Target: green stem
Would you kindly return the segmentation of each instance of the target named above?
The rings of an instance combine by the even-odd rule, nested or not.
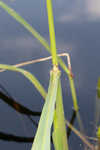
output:
[[[1,7],[9,14],[21,24],[37,39],[39,40],[41,44],[45,47],[48,52],[51,53],[51,50],[47,41],[34,29],[31,25],[26,22],[28,21],[26,21],[12,9],[5,4],[4,2],[0,1],[0,7]],[[70,72],[68,68],[67,68],[65,64],[59,56],[58,61],[60,65],[66,73],[68,76],[70,81],[70,85],[72,94],[72,96],[74,103],[75,108],[77,111],[78,106],[76,106],[77,104],[77,100],[76,93],[74,85],[74,81],[71,80],[74,80],[69,77],[70,76]],[[54,38],[53,43],[55,40],[55,34],[53,26],[53,22],[52,21],[52,26],[49,27],[52,29],[50,34],[50,38]],[[56,50],[55,50],[54,51],[52,55],[53,57],[53,64],[56,64],[57,66],[57,63]],[[48,4],[49,5],[50,1],[51,0],[47,0]],[[49,12],[51,7],[52,10],[52,7],[50,6],[48,6],[49,8]],[[56,49],[56,43],[55,45],[56,41],[54,44],[55,44],[54,49],[55,49]],[[52,43],[51,45],[53,45]],[[51,16],[52,18],[52,15]],[[53,18],[52,19],[53,21]],[[53,51],[53,48],[52,49]]]
[[[56,65],[57,67],[58,64],[56,50],[56,45],[55,34],[54,23],[53,12],[52,8],[52,4],[51,0],[47,0],[47,8],[48,20],[49,28],[50,42],[50,46],[51,50],[52,58],[53,65]]]

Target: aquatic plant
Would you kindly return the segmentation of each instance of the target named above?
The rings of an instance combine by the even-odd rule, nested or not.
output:
[[[26,29],[41,43],[50,54],[51,55],[49,58],[39,59],[38,61],[43,61],[47,59],[52,59],[52,64],[53,68],[50,72],[50,77],[49,86],[47,92],[45,90],[38,79],[32,74],[26,70],[19,68],[21,66],[37,62],[37,61],[38,60],[26,62],[20,64],[14,65],[10,65],[0,64],[0,69],[2,69],[1,72],[4,71],[8,70],[18,72],[25,76],[36,88],[40,94],[41,94],[44,99],[44,104],[38,127],[32,147],[32,150],[50,150],[51,148],[50,142],[51,136],[52,133],[52,136],[53,142],[55,149],[56,150],[68,150],[68,144],[66,128],[66,124],[77,134],[78,134],[85,144],[86,144],[92,149],[94,149],[93,145],[90,144],[87,139],[78,132],[77,131],[73,126],[71,126],[65,118],[64,113],[63,103],[62,92],[62,87],[60,79],[61,77],[61,72],[59,69],[59,64],[65,72],[69,79],[71,93],[72,93],[73,104],[75,112],[77,113],[79,124],[82,124],[78,110],[77,98],[76,93],[71,65],[69,54],[61,54],[59,55],[56,48],[56,41],[54,23],[52,7],[52,3],[51,0],[46,0],[47,5],[48,23],[49,27],[50,43],[50,47],[47,41],[26,21],[16,12],[2,1],[0,1],[0,7],[1,7],[9,14]],[[68,68],[66,65],[62,59],[61,60],[60,56],[67,56],[68,66]],[[53,132],[51,133],[51,128],[53,124]]]

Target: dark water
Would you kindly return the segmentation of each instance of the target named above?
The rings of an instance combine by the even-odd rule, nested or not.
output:
[[[76,88],[81,117],[85,131],[88,136],[95,136],[93,130],[95,125],[94,118],[94,106],[96,98],[96,86],[98,78],[100,75],[100,67],[99,69],[100,60],[100,11],[99,7],[100,3],[99,1],[87,0],[82,2],[77,0],[73,2],[72,0],[58,0],[53,3],[54,9],[57,47],[61,52],[68,52],[71,57],[72,67],[75,78],[75,86]],[[9,64],[14,64],[29,60],[45,57],[49,55],[36,39],[18,23],[11,17],[2,9],[0,7],[0,63]],[[34,87],[21,75],[17,73],[9,72],[0,73],[0,85],[4,87],[13,98],[18,102],[30,109],[34,111],[42,111],[43,102],[42,98],[38,93]],[[48,24],[47,22],[46,7],[45,1],[37,0],[31,1],[19,0],[15,1],[5,0],[3,1],[15,10],[22,16],[44,37],[49,41]],[[10,107],[5,103],[1,99],[0,104],[0,131],[8,134],[12,134],[18,136],[22,136],[31,137],[35,135],[35,130],[36,128],[30,120],[25,116],[18,113]],[[49,72],[52,67],[50,61],[39,63],[23,67],[35,75],[41,82],[47,90],[49,79]],[[72,100],[70,91],[69,87],[69,83],[66,76],[64,72],[62,72],[62,81],[64,102],[65,114],[66,118],[70,120],[72,113]],[[31,150],[31,143],[26,143],[8,142],[0,139],[0,147],[2,150],[9,149],[21,150],[22,149],[27,150]],[[82,143],[76,135],[72,133],[69,140],[70,146],[72,150],[76,147],[76,150],[83,149]],[[34,120],[38,122],[38,117],[34,117]],[[76,119],[75,124],[77,129],[77,120]],[[68,50],[70,48],[73,50]]]

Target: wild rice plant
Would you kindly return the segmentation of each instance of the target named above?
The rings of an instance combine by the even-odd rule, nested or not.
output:
[[[47,41],[26,21],[16,12],[2,1],[0,1],[0,7],[1,7],[9,14],[26,29],[40,42],[51,55],[53,68],[50,72],[50,79],[49,83],[48,92],[45,91],[45,90],[39,81],[34,75],[27,71],[18,67],[21,65],[14,65],[16,66],[10,65],[0,64],[0,69],[4,69],[2,71],[8,70],[13,71],[19,72],[25,76],[36,88],[40,93],[45,100],[44,105],[39,123],[38,127],[32,147],[32,150],[50,150],[51,148],[50,143],[51,131],[52,123],[53,125],[53,132],[52,134],[55,150],[69,150],[68,146],[66,130],[65,118],[64,113],[63,104],[62,91],[62,87],[60,79],[61,75],[61,71],[59,69],[59,64],[65,72],[69,79],[70,87],[72,95],[73,102],[74,108],[76,112],[78,111],[77,98],[74,83],[69,54],[66,54],[66,55],[68,59],[68,68],[66,65],[63,61],[58,55],[56,47],[56,42],[54,24],[52,6],[51,0],[47,0],[47,5],[48,23],[49,27],[50,43],[50,47]]]

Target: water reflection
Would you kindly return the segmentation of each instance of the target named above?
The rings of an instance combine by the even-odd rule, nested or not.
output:
[[[55,23],[56,31],[57,49],[65,49],[65,52],[67,47],[72,47],[71,53],[70,51],[73,71],[75,75],[75,82],[77,89],[79,101],[80,109],[86,132],[90,136],[94,134],[92,128],[89,123],[95,121],[93,120],[95,95],[96,93],[96,84],[98,76],[100,76],[100,70],[98,67],[100,63],[100,29],[99,31],[100,23],[100,8],[99,10],[100,2],[92,0],[87,0],[81,1],[77,0],[73,2],[72,0],[56,0],[58,1],[53,1],[54,5]],[[26,60],[30,60],[34,57],[40,58],[45,55],[44,47],[38,46],[39,43],[34,39],[32,39],[31,35],[21,26],[0,8],[0,54],[1,52],[0,58],[0,62],[2,63],[15,64]],[[30,2],[23,0],[21,1],[19,0],[12,2],[14,0],[3,0],[8,4],[16,10],[20,14],[48,40],[49,38],[48,29],[47,18],[46,14],[45,1],[36,1],[30,0]],[[7,93],[4,89],[5,93],[0,92],[2,97],[7,104],[18,112],[23,114],[27,114],[27,112],[29,116],[34,112],[29,109],[21,104],[16,102],[14,98]],[[37,104],[38,99],[41,101],[40,97],[37,97],[36,92],[34,97],[27,94],[17,83],[9,74],[4,75],[0,75],[2,81],[4,77],[8,75],[7,82],[9,84],[7,88],[11,90],[16,84],[18,89],[25,95],[23,99],[24,105],[27,100],[26,96],[36,100],[34,105],[36,106],[40,104]],[[48,74],[41,74],[43,73],[50,70],[49,65],[45,67],[41,66],[30,67],[28,71],[32,71],[38,75],[40,80],[43,79],[42,82],[46,80],[46,84],[48,80]],[[62,79],[63,85],[64,102],[65,112],[65,116],[68,117],[72,106],[71,101],[70,94],[68,90],[68,98],[66,102],[66,90],[67,92],[65,78]],[[99,104],[97,104],[98,108],[96,108],[97,112],[100,113]],[[33,94],[33,90],[26,89],[27,93],[31,92]],[[78,143],[77,145],[75,141],[76,149],[80,149]],[[71,131],[72,130],[68,129],[68,134],[70,135]],[[40,68],[42,68],[41,73],[37,71],[37,67],[40,72]],[[33,103],[32,99],[30,105]],[[11,82],[8,82],[9,78]],[[3,116],[1,120],[4,120]],[[96,98],[96,103],[98,100]],[[73,150],[75,147],[73,145]],[[43,78],[41,77],[46,76]]]
[[[12,98],[12,97],[2,85],[0,85],[0,88],[5,92],[0,91],[0,100],[4,101],[9,106],[19,113],[21,113],[23,115],[27,115],[28,119],[30,119],[33,124],[37,127],[39,125],[30,117],[33,116],[40,116],[41,114],[41,112],[32,111],[19,103],[14,100],[14,98]],[[2,132],[0,132],[0,139],[6,141],[11,141],[24,143],[22,142],[30,142],[32,143],[34,139],[34,137],[23,137],[22,135],[22,137],[14,135],[15,134],[9,134]]]
[[[19,103],[18,104],[1,84],[0,86],[1,90],[4,90],[2,91],[4,92],[0,91],[0,99],[4,101],[9,106],[19,113],[21,113],[23,115],[27,115],[28,119],[30,119],[32,124],[34,124],[37,128],[38,126],[38,124],[30,117],[33,116],[40,116],[41,114],[41,112],[34,112],[24,106]],[[72,116],[70,122],[70,124],[66,119],[66,122],[68,126],[67,132],[68,138],[68,140],[70,136],[72,131],[85,143],[85,146],[87,146],[91,148],[92,149],[93,149],[93,145],[89,143],[85,136],[80,133],[73,127],[75,119],[77,118],[77,116],[76,118],[77,114],[73,109]],[[27,143],[32,143],[34,139],[34,137],[16,136],[18,135],[5,133],[4,132],[0,132],[0,139],[6,141],[10,142]],[[51,143],[52,141],[52,136],[51,138]]]
[[[0,91],[0,100],[1,100],[7,104],[8,104],[8,106],[12,108],[19,113],[21,113],[23,115],[27,115],[28,119],[32,120],[31,121],[31,123],[33,123],[37,128],[38,126],[38,124],[30,117],[33,116],[40,116],[41,114],[41,112],[32,111],[19,103],[15,101],[15,100],[2,85],[0,85],[0,89],[3,91]],[[9,134],[2,132],[0,132],[0,139],[5,141],[9,141],[10,143],[10,141],[14,142],[23,143],[23,142],[28,143],[26,142],[31,143],[32,143],[34,139],[34,137],[29,137],[17,136],[13,134]],[[76,112],[74,110],[72,116],[70,123],[71,124],[72,124],[73,126],[74,122],[76,116]],[[71,128],[68,128],[68,139],[69,137],[71,132]],[[51,140],[52,142],[52,139]]]
[[[70,121],[70,124],[73,125],[74,125],[74,122],[76,118],[76,111],[73,110],[72,117]],[[72,130],[71,129],[71,128],[68,127],[67,132],[67,136],[69,140],[69,138]]]

